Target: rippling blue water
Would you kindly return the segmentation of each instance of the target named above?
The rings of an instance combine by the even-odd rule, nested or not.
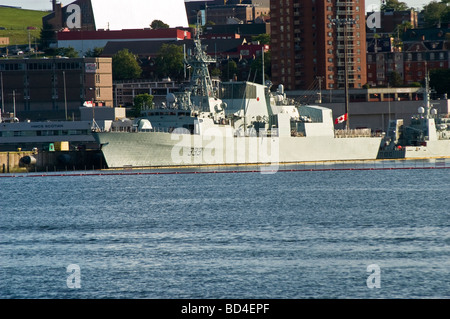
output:
[[[67,176],[0,179],[0,298],[284,298],[450,298],[450,175],[447,169],[417,170],[279,172],[275,174],[246,173],[222,174]],[[67,266],[76,263],[80,268],[81,289],[69,289]],[[368,288],[366,281],[370,274],[366,267],[372,264],[380,266],[380,288]]]

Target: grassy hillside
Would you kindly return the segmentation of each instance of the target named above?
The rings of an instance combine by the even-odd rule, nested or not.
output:
[[[34,39],[40,37],[40,31],[42,27],[42,17],[49,14],[49,12],[11,8],[0,7],[0,37],[10,37],[10,45],[19,45],[28,44],[28,32],[27,27],[32,27],[37,28],[34,30],[30,30],[31,42],[34,43]]]

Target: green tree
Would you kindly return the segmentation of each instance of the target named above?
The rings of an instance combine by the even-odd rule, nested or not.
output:
[[[162,21],[160,20],[153,20],[151,24],[150,25],[151,29],[165,29],[170,28],[170,26]]]
[[[72,47],[67,47],[69,48],[58,48],[57,53],[58,51],[58,55],[70,58],[75,58],[79,57],[79,53]]]
[[[221,77],[222,73],[222,72],[219,68],[213,67],[210,71],[210,76],[213,77]]]
[[[403,85],[403,80],[401,76],[398,72],[394,71],[390,72],[389,71],[388,77],[389,85],[392,87],[399,87]]]
[[[91,49],[86,52],[85,56],[88,57],[100,57],[103,52],[104,48],[102,47],[96,47],[93,49]]]
[[[222,81],[228,81],[234,78],[235,75],[237,75],[238,71],[237,63],[234,60],[230,59],[229,59],[226,64],[223,65],[222,72]]]
[[[270,79],[271,75],[271,53],[270,51],[264,53],[264,71],[265,75],[264,78],[266,79]],[[256,73],[261,74],[262,70],[262,61],[261,56],[259,56],[253,61],[251,65],[251,69],[252,73],[258,72]]]
[[[405,2],[401,2],[398,0],[387,0],[386,3],[381,6],[381,11],[393,11],[391,10],[398,11],[404,11],[408,10],[408,6]]]
[[[424,6],[423,15],[424,15],[424,19],[426,26],[431,27],[436,25],[441,22],[441,23],[446,22],[450,22],[449,17],[450,19],[450,8],[447,3],[443,2],[432,1],[428,4]]]
[[[252,37],[252,41],[257,41],[261,44],[268,45],[270,45],[271,39],[271,38],[269,34],[260,34]]]
[[[141,113],[141,111],[149,109],[153,107],[153,95],[150,95],[147,93],[143,94],[140,94],[136,96],[135,96],[134,100],[133,111],[135,117],[139,117]]]
[[[170,77],[177,80],[182,80],[184,76],[184,61],[183,50],[182,46],[174,44],[163,44],[158,52],[158,54],[155,60],[156,67],[156,71],[157,75],[160,79],[166,77]]]
[[[136,56],[127,49],[122,50],[117,52],[112,58],[112,62],[113,80],[126,80],[138,78],[142,75],[142,70],[138,62],[137,56]]]
[[[71,58],[75,58],[79,57],[79,54],[74,48],[70,47],[68,48],[62,47],[60,48],[48,48],[44,49],[45,55],[50,56],[61,56]]]
[[[401,39],[403,34],[409,29],[412,29],[413,27],[413,26],[410,21],[406,21],[396,26],[395,30],[396,36],[397,34],[399,39],[400,38]]]
[[[40,33],[40,45],[42,50],[45,50],[49,48],[52,43],[56,41],[55,36],[55,31],[53,30],[51,25],[46,23],[42,27]]]
[[[436,92],[436,93],[441,94],[450,94],[450,69],[434,69],[430,71],[430,87],[437,91]]]

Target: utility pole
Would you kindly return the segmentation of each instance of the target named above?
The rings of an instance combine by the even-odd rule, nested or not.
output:
[[[16,97],[15,91],[14,89],[13,92],[13,107],[14,121],[16,117],[16,102],[15,95]]]
[[[16,90],[12,90],[12,94],[8,94],[11,95],[12,95],[13,101],[13,121],[17,120],[16,119],[16,97],[17,95],[21,95],[20,93],[16,93]]]
[[[261,51],[262,55],[262,85],[266,84],[265,83],[265,73],[264,58],[264,45],[263,43],[262,53]]]
[[[330,20],[334,26],[335,24],[338,28],[343,26],[344,36],[344,83],[345,105],[345,114],[347,114],[346,128],[347,130],[350,128],[349,121],[349,113],[348,115],[349,108],[348,85],[348,50],[347,45],[348,47],[347,40],[347,26],[356,24],[356,20],[352,18],[339,18],[334,19],[330,19]]]
[[[4,89],[3,78],[3,74],[1,71],[0,75],[1,87],[1,101],[2,103],[1,110],[3,114],[5,112],[4,103]]]

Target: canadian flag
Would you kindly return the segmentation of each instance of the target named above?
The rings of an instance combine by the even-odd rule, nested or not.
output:
[[[344,113],[346,114],[342,115],[339,117],[335,119],[335,124],[338,124],[343,122],[347,120],[348,116],[348,113]]]

